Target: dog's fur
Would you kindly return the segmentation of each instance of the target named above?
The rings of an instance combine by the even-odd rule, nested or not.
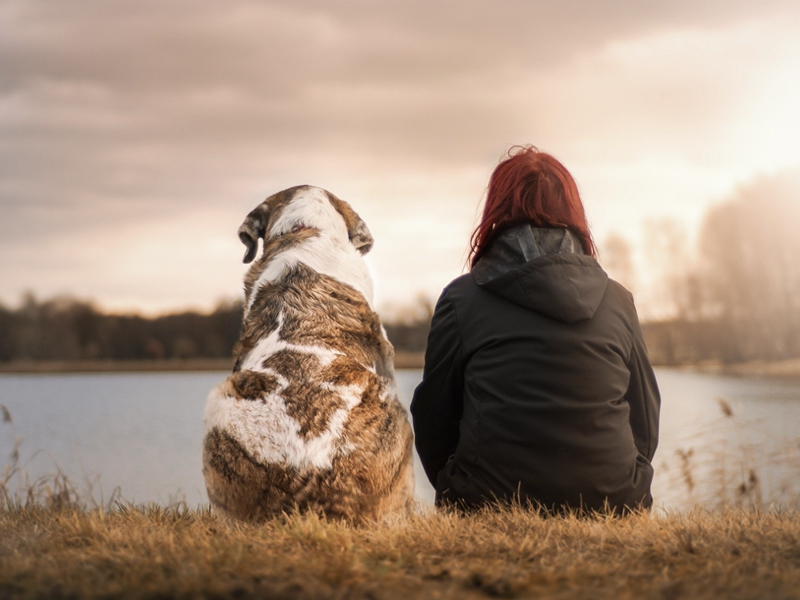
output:
[[[245,275],[245,312],[241,336],[234,350],[234,373],[210,392],[204,416],[203,470],[209,498],[215,510],[229,517],[251,521],[292,510],[313,511],[354,523],[385,520],[410,511],[413,500],[412,432],[405,411],[397,399],[392,348],[372,306],[372,282],[362,255],[371,249],[373,240],[367,227],[349,205],[321,188],[298,186],[270,196],[247,216],[238,233],[247,250],[244,261],[251,262],[258,252],[258,240],[263,238],[263,253]]]

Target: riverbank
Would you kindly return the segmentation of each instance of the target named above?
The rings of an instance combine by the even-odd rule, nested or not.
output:
[[[665,368],[675,368],[683,370],[714,374],[728,375],[746,377],[761,377],[795,379],[800,379],[800,358],[777,361],[752,361],[728,364],[717,361],[708,361],[695,364],[677,366],[665,365],[657,365]]]
[[[126,372],[180,372],[203,371],[230,371],[233,367],[233,359],[174,359],[152,360],[129,360],[125,361],[109,360],[34,361],[18,361],[0,362],[0,373],[19,374],[57,373]],[[400,369],[422,369],[424,362],[424,354],[398,351],[395,356],[395,368]]]
[[[103,360],[41,361],[15,361],[0,363],[0,373],[19,374],[52,373],[131,372],[181,372],[204,371],[230,371],[234,365],[232,359],[166,359],[162,360],[145,360],[125,361]],[[781,361],[752,361],[744,363],[725,364],[720,362],[712,361],[688,365],[655,365],[665,368],[716,374],[750,377],[762,377],[800,379],[800,358]],[[422,369],[424,365],[424,353],[419,353],[397,351],[395,357],[395,368],[400,369]]]
[[[0,363],[0,373],[18,374],[57,373],[154,372],[224,371],[230,371],[233,366],[233,359],[164,359],[162,360],[91,360],[47,361],[13,361]]]
[[[406,598],[540,598],[551,599],[690,598],[700,600],[721,598],[760,599],[797,598],[800,587],[800,516],[796,513],[764,513],[739,510],[656,518],[646,514],[614,519],[543,518],[532,512],[516,509],[463,516],[430,512],[394,525],[356,529],[314,518],[294,516],[257,525],[228,525],[206,510],[153,508],[124,507],[111,512],[37,508],[0,510],[0,595],[4,598],[301,598],[337,598],[383,600]]]

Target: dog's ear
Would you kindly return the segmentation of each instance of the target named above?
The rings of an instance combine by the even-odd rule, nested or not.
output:
[[[374,243],[374,239],[365,222],[356,214],[357,221],[353,227],[348,226],[348,234],[351,242],[358,251],[363,255],[367,254],[372,248]]]
[[[374,239],[366,224],[347,202],[340,199],[328,192],[328,196],[332,204],[342,216],[347,228],[349,238],[354,247],[363,255],[370,251],[374,243]]]
[[[301,185],[286,189],[267,198],[248,214],[238,230],[239,238],[247,248],[243,262],[248,263],[254,259],[258,251],[258,240],[264,238],[271,220],[279,217],[283,208],[291,202],[298,190],[304,189],[309,186]]]
[[[238,236],[247,249],[243,259],[243,263],[250,263],[255,257],[258,251],[258,240],[264,237],[266,230],[266,216],[268,211],[267,202],[265,201],[249,213],[241,225],[238,230]]]

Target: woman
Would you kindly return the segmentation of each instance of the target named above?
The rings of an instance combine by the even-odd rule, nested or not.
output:
[[[658,438],[659,391],[645,348],[632,295],[605,273],[595,259],[595,250],[576,185],[566,168],[553,157],[532,147],[514,148],[492,173],[482,220],[472,236],[471,271],[450,283],[439,298],[431,323],[422,382],[415,391],[411,407],[417,447],[425,471],[436,490],[436,504],[453,503],[470,509],[495,501],[528,501],[547,510],[612,511],[619,513],[651,506],[652,461]]]

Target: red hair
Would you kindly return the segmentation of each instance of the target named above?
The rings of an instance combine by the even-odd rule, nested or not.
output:
[[[471,238],[470,266],[473,267],[486,251],[493,240],[504,230],[523,223],[529,223],[537,227],[567,228],[577,235],[584,251],[589,256],[596,257],[596,252],[576,183],[564,165],[552,156],[532,146],[515,146],[508,151],[508,157],[497,165],[490,178],[482,219]]]

